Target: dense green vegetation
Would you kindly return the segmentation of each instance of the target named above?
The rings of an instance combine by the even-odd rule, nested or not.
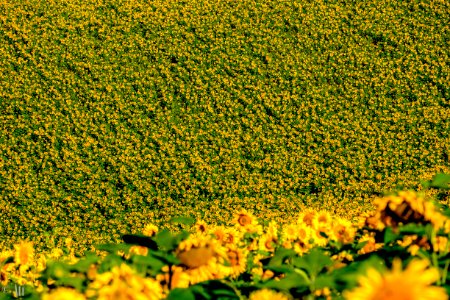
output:
[[[40,249],[62,246],[66,237],[72,237],[80,250],[92,249],[91,245],[109,241],[119,241],[121,234],[140,231],[149,222],[163,226],[174,216],[187,215],[213,223],[227,222],[241,208],[252,210],[256,216],[285,222],[294,217],[302,205],[329,210],[350,218],[369,208],[372,197],[397,187],[418,188],[417,179],[429,179],[437,172],[450,173],[450,105],[449,68],[450,5],[448,1],[221,1],[100,1],[3,1],[0,5],[0,233],[2,246],[7,247],[21,239],[32,239]],[[448,191],[438,195],[443,202],[448,201]]]

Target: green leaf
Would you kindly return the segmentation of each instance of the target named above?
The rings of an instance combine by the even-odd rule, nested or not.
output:
[[[399,232],[403,235],[417,235],[422,236],[426,234],[427,232],[427,230],[425,226],[419,224],[411,223],[412,224],[407,224],[403,226],[399,227]]]
[[[85,273],[87,272],[92,264],[94,264],[100,260],[100,258],[96,255],[92,253],[87,253],[85,257],[73,265],[70,265],[69,268],[70,271]]]
[[[333,263],[332,259],[328,256],[324,254],[321,250],[317,248],[313,248],[310,253],[302,257],[298,257],[293,259],[293,265],[298,268],[303,269],[307,271],[310,277],[316,277],[324,268],[332,265]]]
[[[450,183],[450,174],[448,174],[438,173],[440,174],[436,174],[431,183],[430,186],[435,188],[450,189],[449,185]]]
[[[152,251],[147,255],[151,255],[156,258],[160,260],[166,265],[176,265],[180,264],[180,262],[178,258],[174,255],[171,253],[169,253],[161,251]]]
[[[169,230],[165,229],[161,231],[154,237],[154,240],[157,244],[159,249],[163,250],[164,251],[170,251],[175,250],[180,242],[185,239],[190,235],[187,231],[183,231],[177,235],[173,235]]]
[[[272,272],[278,273],[282,273],[284,274],[291,273],[295,272],[295,268],[294,270],[293,266],[283,265],[285,266],[268,266],[264,267],[264,269],[274,271]]]
[[[239,299],[239,297],[234,289],[229,285],[221,281],[217,280],[211,280],[202,282],[192,287],[196,293],[203,295],[207,299]],[[207,297],[207,295],[211,297]]]
[[[118,253],[116,252],[121,251],[128,252],[131,247],[131,245],[127,244],[99,244],[101,245],[96,245],[95,248],[102,251],[106,251],[110,253]]]
[[[166,300],[195,300],[195,296],[192,290],[187,288],[176,288],[172,290],[171,290]]]
[[[114,267],[118,266],[125,262],[123,258],[121,256],[114,254],[108,254],[99,265],[98,272],[99,273],[101,273],[109,271]]]
[[[67,286],[72,287],[78,290],[78,291],[82,291],[83,289],[84,278],[76,277],[63,277],[56,280],[56,284],[59,286]]]
[[[393,232],[392,228],[390,227],[386,227],[384,231],[384,243],[387,244],[388,244],[399,239],[399,235]]]
[[[266,282],[262,283],[256,284],[257,287],[262,288],[275,289],[277,290],[289,292],[290,289],[295,288],[299,289],[306,288],[309,286],[309,281],[306,277],[296,273],[291,273],[293,274],[288,274],[284,277],[278,280],[270,280]]]
[[[314,288],[317,290],[327,287],[331,289],[333,289],[335,286],[334,277],[327,274],[320,274],[314,281]]]
[[[174,250],[174,246],[175,242],[174,237],[170,231],[166,229],[165,229],[161,231],[154,237],[154,240],[157,244],[159,249],[168,251],[173,250]]]
[[[188,217],[175,217],[170,220],[170,223],[177,224],[183,224],[189,226],[190,226],[195,223],[195,219]]]
[[[384,262],[381,258],[375,255],[372,255],[365,260],[361,261],[354,262],[342,268],[336,269],[332,271],[330,275],[334,277],[334,283],[335,287],[338,291],[342,291],[346,289],[351,289],[358,285],[358,278],[367,274],[368,268],[373,268],[379,271],[383,271],[385,267]]]
[[[280,248],[276,250],[274,255],[270,260],[268,264],[268,266],[272,267],[279,266],[283,265],[285,260],[294,256],[297,256],[297,254],[294,250],[290,249],[282,248]]]
[[[357,251],[363,248],[364,248],[364,246],[369,242],[367,241],[362,241],[364,242],[359,242],[355,247],[354,249]]]
[[[143,266],[148,267],[152,270],[152,274],[153,276],[159,273],[159,272],[166,264],[165,262],[159,259],[152,256],[146,256],[136,255],[132,257],[132,263],[134,264]]]

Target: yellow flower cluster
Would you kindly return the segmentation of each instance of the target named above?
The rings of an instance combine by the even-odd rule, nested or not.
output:
[[[217,225],[225,225],[240,208],[253,210],[256,216],[286,224],[294,222],[301,203],[315,209],[325,209],[348,219],[369,209],[372,196],[400,187],[417,188],[417,179],[429,179],[434,173],[449,172],[449,51],[447,35],[450,22],[447,1],[350,1],[156,0],[95,0],[35,1],[0,1],[0,208],[0,247],[6,249],[26,237],[41,251],[64,247],[64,239],[71,236],[77,253],[93,250],[96,244],[120,241],[120,235],[142,229],[148,219],[155,220],[157,226],[169,226],[169,220],[183,212]],[[347,233],[327,232],[345,240]],[[448,202],[448,193],[443,193],[440,200]],[[267,249],[276,236],[268,236]]]
[[[202,220],[197,221],[191,228],[192,233],[185,239],[181,241],[173,252],[179,263],[163,266],[160,272],[152,277],[140,273],[128,264],[122,263],[105,272],[98,272],[98,265],[92,264],[83,276],[88,281],[85,292],[66,287],[58,287],[50,289],[37,279],[49,260],[64,259],[71,264],[78,261],[74,255],[72,239],[65,239],[65,251],[56,248],[49,252],[36,255],[33,243],[25,242],[15,245],[14,250],[0,251],[0,262],[3,266],[0,272],[0,283],[5,286],[10,282],[33,286],[45,300],[68,299],[164,299],[174,288],[187,288],[193,285],[211,280],[234,280],[244,273],[250,274],[251,280],[260,281],[283,278],[270,270],[263,268],[263,260],[271,257],[280,248],[292,249],[302,257],[315,247],[328,247],[336,242],[342,245],[352,245],[365,242],[364,246],[352,254],[345,249],[330,257],[333,261],[332,270],[344,267],[353,260],[353,255],[366,254],[379,249],[383,244],[377,243],[372,233],[357,234],[358,227],[364,225],[351,222],[324,210],[305,209],[296,216],[296,222],[285,225],[272,221],[262,222],[249,210],[242,209],[236,212],[231,226],[209,224]],[[394,260],[392,271],[381,272],[372,268],[367,269],[367,274],[359,278],[358,286],[351,290],[346,290],[343,295],[347,299],[449,299],[442,287],[431,286],[440,276],[436,268],[429,267],[429,261],[413,259],[402,272],[400,260]],[[379,221],[385,220],[384,226],[394,227],[409,223],[421,224],[425,221],[442,226],[449,219],[444,217],[436,217],[439,213],[431,202],[426,202],[419,194],[408,191],[376,200],[377,209],[374,214]],[[291,295],[268,289],[261,289],[250,293],[249,300],[277,299],[284,300],[292,299]],[[397,243],[404,247],[408,247],[408,251],[415,257],[419,246],[429,251],[430,244],[412,235]],[[448,253],[448,237],[438,236],[432,247],[438,252]],[[146,256],[149,252],[148,248],[140,246],[132,246],[129,252],[124,256],[127,260],[136,255]],[[144,226],[143,233],[154,238],[160,229],[155,225],[151,223]],[[331,291],[326,287],[312,291],[315,296],[330,299]],[[366,224],[373,222],[374,216],[368,215]],[[48,285],[55,284],[55,280],[49,280]]]

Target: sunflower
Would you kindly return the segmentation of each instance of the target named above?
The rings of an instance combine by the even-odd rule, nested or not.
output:
[[[357,253],[360,254],[365,254],[376,251],[378,249],[383,247],[383,243],[377,243],[373,234],[364,234],[363,236],[359,238],[358,242],[361,243],[366,242],[366,244],[360,249],[359,249]]]
[[[165,273],[156,274],[156,279],[161,285],[164,289],[166,291],[176,288],[188,288],[190,279],[188,274],[184,271],[183,267],[177,266],[172,266],[169,273],[169,266],[165,266],[160,270]],[[168,286],[170,282],[170,287]]]
[[[247,264],[247,259],[248,251],[245,249],[240,249],[233,245],[233,246],[230,245],[227,249],[227,261],[229,262],[231,270],[230,269],[230,274],[233,278],[237,277],[244,272],[245,272]]]
[[[249,300],[288,300],[289,298],[287,295],[280,293],[274,291],[269,289],[261,289],[250,294]]]
[[[154,236],[158,231],[158,227],[156,225],[152,224],[148,224],[144,227],[143,232],[143,234],[150,237]]]
[[[131,246],[129,250],[128,258],[129,257],[132,255],[139,255],[146,256],[148,252],[148,248],[143,246]]]
[[[196,222],[195,227],[197,233],[205,233],[207,230],[209,226],[208,227],[207,223],[202,220],[200,220]]]
[[[429,264],[429,260],[412,260],[403,272],[400,259],[394,259],[393,264],[393,269],[383,274],[372,268],[367,271],[367,275],[359,278],[359,286],[350,291],[344,291],[343,295],[346,299],[359,300],[373,300],[377,299],[390,300],[447,300],[448,296],[445,289],[441,287],[431,286],[431,284],[439,279],[439,271],[434,268],[428,268]]]
[[[337,218],[335,221],[334,226],[332,226],[332,238],[344,244],[348,244],[353,242],[356,233],[356,229],[350,221],[341,218]]]
[[[396,228],[400,225],[410,223],[425,224],[430,223],[437,229],[443,227],[448,219],[438,211],[433,203],[425,200],[412,191],[402,191],[396,196],[390,196],[376,199],[374,203],[377,207],[375,214],[366,219],[366,224],[371,227],[380,230],[384,229],[384,227],[389,226]]]
[[[72,288],[62,287],[58,287],[50,292],[45,294],[42,296],[42,300],[55,300],[66,299],[81,300],[85,300],[86,298],[85,296],[76,290]]]
[[[321,210],[315,214],[312,221],[312,225],[317,228],[324,227],[329,227],[331,224],[333,220],[331,215],[328,211],[324,210]]]
[[[242,210],[235,215],[234,222],[238,229],[242,231],[254,233],[253,232],[261,233],[262,231],[262,226],[258,224],[258,221],[256,217],[251,213],[246,210]]]
[[[298,226],[295,224],[289,224],[285,226],[284,226],[282,230],[282,236],[285,242],[287,241],[290,242],[296,240],[298,237]]]
[[[278,238],[277,236],[270,233],[265,233],[260,237],[258,242],[259,246],[259,250],[270,252],[274,252],[278,242]]]
[[[163,296],[163,290],[159,282],[151,278],[144,278],[137,275],[133,269],[128,265],[123,263],[119,266],[113,267],[111,271],[99,274],[95,278],[95,279],[88,287],[86,294],[90,297],[98,297],[98,299],[161,299]]]
[[[14,256],[14,262],[19,265],[26,266],[31,265],[33,261],[34,257],[34,250],[33,243],[31,242],[26,242],[24,241],[20,243],[15,245],[14,246],[15,251]]]
[[[309,226],[311,226],[313,225],[313,221],[316,215],[316,211],[315,211],[311,209],[304,209],[306,210],[301,213],[300,213],[297,219],[297,224],[301,225],[305,224]]]
[[[194,284],[200,282],[213,279],[220,279],[229,275],[230,270],[223,264],[227,256],[225,250],[218,242],[218,241],[207,236],[198,234],[196,235],[191,235],[188,239],[181,242],[176,251],[176,256],[180,261],[184,271],[189,277],[190,284]]]

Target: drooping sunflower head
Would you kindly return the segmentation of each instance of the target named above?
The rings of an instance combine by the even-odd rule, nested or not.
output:
[[[224,263],[227,257],[226,250],[217,240],[209,236],[202,234],[195,234],[190,236],[187,240],[182,241],[179,245],[175,253],[180,262],[184,272],[188,275],[190,284],[194,284],[200,282],[208,280],[224,278],[230,274],[230,270]]]
[[[388,196],[376,199],[374,202],[376,209],[376,213],[366,219],[366,225],[378,229],[382,229],[387,226],[390,226],[396,228],[400,225],[409,223],[426,224],[430,223],[437,228],[443,227],[447,219],[447,218],[440,213],[432,202],[426,200],[415,192],[411,191],[403,191],[395,195]]]

